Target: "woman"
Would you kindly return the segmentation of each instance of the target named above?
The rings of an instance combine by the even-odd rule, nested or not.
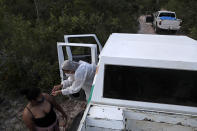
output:
[[[42,93],[39,88],[26,88],[28,89],[23,89],[21,92],[21,94],[25,95],[29,102],[28,103],[24,110],[23,115],[23,119],[25,124],[30,130],[31,131],[59,131],[58,119],[57,118],[56,114],[53,109],[54,108],[58,110],[63,116],[67,121],[67,117],[65,113],[59,104],[56,103],[52,96],[49,95],[45,93]]]

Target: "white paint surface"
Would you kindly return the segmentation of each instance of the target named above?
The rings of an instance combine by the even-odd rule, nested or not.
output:
[[[133,131],[195,131],[194,128],[190,127],[186,127],[179,125],[170,124],[162,123],[151,122],[145,121],[129,120],[127,122],[128,127],[127,125],[126,129]]]
[[[186,36],[179,36],[165,35],[135,34],[127,34],[113,33],[109,38],[106,44],[101,53],[100,57],[112,57],[120,58],[141,59],[162,60],[170,61],[174,61],[193,62],[197,62],[197,41],[194,40]]]
[[[86,119],[82,119],[81,126],[82,131],[120,131],[124,130],[139,131],[196,131],[197,127],[197,117],[186,116],[182,115],[178,115],[166,113],[162,113],[143,111],[125,108],[126,107],[121,107],[105,105],[91,104],[93,105],[88,106],[88,114],[86,115]]]
[[[102,106],[98,106],[94,105],[96,106],[91,107],[88,113],[86,120],[86,126],[97,127],[112,129],[114,129],[119,130],[124,129],[123,118],[123,113],[122,109],[116,107]]]
[[[85,113],[81,122],[79,130],[83,129],[83,131],[104,131],[121,130],[144,131],[197,131],[197,108],[195,107],[183,106],[164,104],[145,102],[123,100],[115,99],[103,98],[103,90],[104,68],[105,64],[134,66],[158,68],[177,69],[192,70],[197,71],[197,41],[185,36],[152,35],[134,34],[121,34],[115,33],[110,36],[105,46],[100,55],[98,73],[94,80],[95,86],[93,93],[92,100]]]
[[[100,55],[99,66],[99,70],[97,76],[95,80],[95,87],[93,92],[92,103],[99,103],[120,106],[131,107],[141,109],[168,112],[197,115],[197,108],[193,107],[174,105],[155,103],[135,101],[122,100],[116,99],[103,98],[103,90],[104,68],[105,64],[118,65],[134,66],[141,67],[162,68],[169,69],[192,70],[197,71],[197,41],[190,38],[186,36],[159,35],[135,34],[125,34],[115,33],[110,36],[105,45]]]

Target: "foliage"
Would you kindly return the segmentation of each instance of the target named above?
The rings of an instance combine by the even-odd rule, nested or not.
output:
[[[197,23],[196,25],[197,17],[196,13],[197,11],[197,1],[193,0],[188,0],[190,1],[184,0],[169,0],[167,4],[165,6],[166,9],[171,10],[176,12],[178,18],[182,19],[183,23],[182,21],[182,31],[189,36],[195,39],[197,39]]]
[[[0,86],[3,90],[8,91],[29,87],[36,86],[48,91],[53,87],[51,86],[60,83],[56,45],[57,41],[63,41],[63,35],[68,34],[80,34],[93,33],[97,35],[103,44],[112,32],[137,32],[137,19],[138,17],[137,10],[134,14],[133,12],[137,6],[135,2],[123,1],[119,0],[115,1],[102,1],[98,0],[94,1],[88,0],[58,0],[60,1],[52,0],[17,0],[19,1],[11,0],[10,1],[2,0],[0,2],[0,38],[1,42],[0,49]]]
[[[115,32],[130,33],[136,33],[138,29],[138,24],[137,20],[140,15],[149,12],[153,12],[161,8],[165,8],[176,12],[178,17],[183,20],[183,26],[182,30],[188,35],[196,39],[197,39],[197,17],[195,14],[197,11],[197,2],[194,0],[185,1],[187,0],[122,0],[48,0],[8,0],[10,1],[0,0],[0,80],[0,88],[6,91],[14,90],[26,87],[36,86],[46,90],[50,90],[54,84],[58,84],[60,82],[59,75],[57,52],[56,45],[57,41],[64,41],[63,35],[70,34],[88,34],[93,33],[97,35],[101,43],[105,43],[110,34]]]

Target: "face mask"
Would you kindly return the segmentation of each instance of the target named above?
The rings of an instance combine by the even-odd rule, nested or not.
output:
[[[43,96],[41,100],[36,100],[37,104],[38,102],[39,104],[44,102],[44,98]]]
[[[66,76],[69,77],[73,75],[74,74],[69,74],[65,73]]]

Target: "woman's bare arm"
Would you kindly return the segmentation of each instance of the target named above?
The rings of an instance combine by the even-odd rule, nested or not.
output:
[[[35,126],[33,121],[32,120],[32,116],[29,111],[25,108],[23,114],[23,120],[26,126],[28,127],[30,131],[35,131]]]
[[[52,104],[53,104],[54,108],[56,108],[60,113],[61,111],[61,113],[66,120],[67,120],[67,116],[65,112],[63,110],[61,106],[57,103],[53,97],[48,94],[44,93],[43,94],[48,101]]]

